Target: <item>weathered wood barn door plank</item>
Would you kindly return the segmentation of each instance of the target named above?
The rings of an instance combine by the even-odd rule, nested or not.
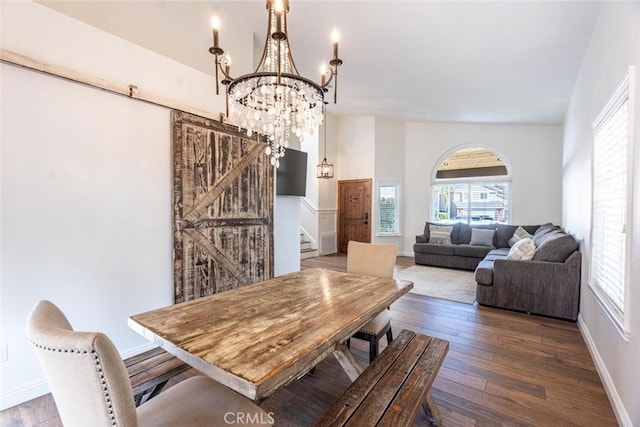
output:
[[[174,302],[183,302],[273,277],[273,232],[274,170],[264,152],[264,144],[255,138],[248,138],[235,127],[179,111],[173,111],[173,183],[174,243],[173,247],[174,265]]]

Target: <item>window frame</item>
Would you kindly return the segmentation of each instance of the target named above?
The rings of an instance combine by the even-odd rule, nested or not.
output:
[[[631,309],[630,295],[631,285],[631,269],[633,209],[634,171],[633,165],[634,153],[634,117],[635,67],[631,66],[625,75],[596,117],[592,124],[591,192],[590,250],[589,255],[588,286],[590,291],[607,316],[624,339],[628,341],[631,331],[630,313]],[[623,292],[623,306],[621,310],[604,289],[598,285],[594,278],[594,254],[595,236],[594,209],[596,172],[595,167],[595,154],[596,136],[598,132],[619,110],[627,102],[628,136],[627,144],[626,181],[626,205],[624,222],[624,265],[619,267],[624,271],[624,282],[621,287]]]
[[[376,187],[376,205],[378,213],[377,217],[377,230],[376,237],[396,237],[401,236],[400,216],[401,190],[400,182],[396,181],[379,181]],[[395,193],[396,204],[395,209],[395,230],[391,232],[381,231],[381,224],[382,217],[381,212],[381,187],[395,187]]]
[[[467,185],[470,190],[472,185],[478,185],[484,183],[507,183],[507,197],[509,213],[509,217],[507,222],[503,224],[510,224],[513,216],[513,212],[511,204],[512,196],[511,174],[503,176],[487,176],[467,178],[440,179],[434,178],[432,180],[430,194],[431,192],[430,203],[430,217],[432,221],[439,222],[434,217],[434,210],[436,207],[433,202],[434,198],[434,187],[444,185]],[[471,224],[472,214],[468,212],[466,224]],[[469,207],[471,203],[471,198],[468,198],[466,203]],[[495,218],[493,222],[498,223]],[[511,170],[508,166],[507,171]]]

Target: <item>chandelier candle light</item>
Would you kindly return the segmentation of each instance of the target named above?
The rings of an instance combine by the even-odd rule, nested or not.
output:
[[[335,29],[333,33],[333,57],[321,73],[321,84],[317,83],[300,75],[294,63],[288,39],[287,15],[289,8],[289,0],[266,0],[266,7],[268,11],[268,24],[266,41],[260,62],[254,72],[234,78],[230,74],[231,59],[219,45],[220,20],[216,17],[212,18],[213,36],[213,46],[208,50],[215,58],[216,94],[219,94],[219,83],[226,86],[227,116],[230,122],[247,130],[247,136],[251,137],[255,133],[267,135],[268,143],[265,152],[270,156],[271,164],[277,166],[289,143],[290,134],[295,134],[302,143],[305,131],[311,135],[324,120],[323,113],[324,94],[328,91],[328,86],[333,82],[334,104],[337,100],[337,67],[343,63],[338,56],[338,35]]]

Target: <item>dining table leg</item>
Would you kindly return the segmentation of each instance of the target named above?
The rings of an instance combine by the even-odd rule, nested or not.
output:
[[[361,365],[355,358],[345,343],[343,341],[337,348],[334,352],[334,355],[338,361],[345,372],[352,382],[361,375],[360,374],[365,370]]]

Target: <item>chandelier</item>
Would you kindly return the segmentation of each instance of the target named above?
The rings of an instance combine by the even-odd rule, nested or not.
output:
[[[268,15],[267,37],[261,59],[254,72],[234,78],[230,74],[231,59],[219,45],[219,34],[220,22],[217,17],[212,18],[213,36],[213,46],[208,50],[215,58],[216,94],[219,94],[219,83],[226,87],[226,115],[231,123],[245,129],[249,138],[255,133],[266,135],[268,143],[265,152],[269,157],[272,165],[279,166],[279,161],[289,144],[289,138],[294,134],[302,143],[305,133],[313,134],[315,130],[323,121],[323,109],[324,95],[330,83],[334,81],[333,90],[334,104],[337,100],[337,67],[343,63],[338,56],[338,35],[335,29],[333,35],[333,56],[328,66],[323,65],[321,72],[321,84],[317,83],[300,75],[294,63],[288,39],[287,14],[289,10],[289,0],[266,0]]]

